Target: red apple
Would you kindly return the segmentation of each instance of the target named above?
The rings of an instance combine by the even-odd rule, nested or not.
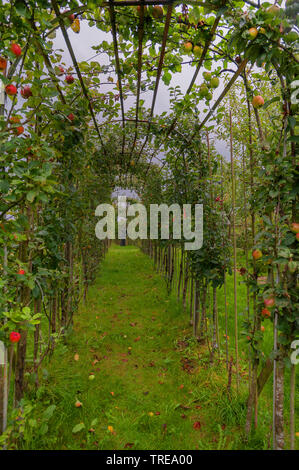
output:
[[[16,332],[15,333],[14,331],[10,333],[9,338],[11,343],[16,343],[20,341],[21,337],[20,333]]]
[[[27,85],[25,86],[21,89],[21,96],[25,99],[27,99],[32,96],[32,92],[30,86]]]
[[[66,74],[65,80],[68,84],[72,84],[74,81],[74,77],[72,75],[68,74],[67,76]]]
[[[153,7],[153,11],[152,13],[154,18],[157,19],[161,19],[163,16],[163,8],[160,6],[157,5]]]
[[[264,299],[264,303],[265,307],[271,308],[272,307],[275,305],[275,301],[274,297],[269,297],[271,298]]]
[[[63,75],[65,72],[64,68],[62,66],[58,66],[59,72],[56,74],[59,76]]]
[[[73,113],[71,113],[67,116],[70,121],[74,121],[75,117]]]
[[[19,44],[13,43],[12,43],[10,48],[12,52],[15,56],[20,56],[22,54],[22,50]]]
[[[297,232],[295,236],[297,241],[299,241],[299,231],[298,234]]]
[[[23,134],[24,130],[24,127],[22,126],[18,126],[18,127],[14,129],[14,133],[19,136],[19,135]]]
[[[17,87],[16,89],[15,85],[11,84],[5,87],[5,92],[6,90],[7,95],[13,96],[17,94]]]
[[[292,223],[291,226],[291,231],[295,233],[298,233],[299,231],[299,223]]]
[[[4,70],[3,71],[6,69],[7,63],[6,59],[2,57],[0,57],[0,70]]]
[[[11,116],[9,120],[11,122],[9,123],[16,124],[20,122],[20,118],[17,116]]]
[[[253,97],[252,104],[254,108],[258,108],[264,105],[264,98],[263,100],[262,96],[258,95]]]
[[[193,48],[193,44],[192,43],[188,41],[189,42],[185,42],[184,44],[184,47],[187,52],[191,52]]]
[[[25,274],[25,270],[20,268],[18,271],[19,276],[20,275],[24,275]]]
[[[262,253],[259,249],[255,249],[252,253],[253,258],[256,260],[260,259],[262,257]]]
[[[271,316],[271,312],[266,308],[264,308],[261,313],[264,318],[269,318]]]

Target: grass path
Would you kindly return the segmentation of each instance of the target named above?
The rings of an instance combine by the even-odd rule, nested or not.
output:
[[[38,407],[40,416],[47,405],[56,404],[46,437],[37,438],[36,434],[28,444],[28,448],[57,449],[195,449],[241,448],[239,423],[245,416],[245,396],[228,400],[226,390],[227,378],[223,361],[210,368],[207,352],[199,347],[193,340],[187,317],[182,311],[174,296],[168,297],[163,279],[154,272],[152,262],[135,247],[121,247],[112,245],[95,284],[90,288],[86,304],[82,306],[75,318],[74,329],[68,338],[67,345],[58,346],[54,356],[46,367],[46,379],[38,393]],[[76,399],[82,403],[82,407],[75,408]],[[95,377],[93,381],[88,378],[91,372]]]

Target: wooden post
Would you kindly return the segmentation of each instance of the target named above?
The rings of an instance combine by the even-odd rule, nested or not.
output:
[[[233,255],[234,287],[234,302],[235,336],[235,345],[236,367],[236,372],[237,392],[239,389],[239,368],[238,345],[238,323],[237,300],[237,284],[236,273],[237,265],[236,260],[237,256],[236,249],[236,241],[235,218],[235,181],[234,162],[233,147],[232,124],[232,114],[230,109],[229,117],[230,129],[230,151],[231,165],[232,199],[232,215],[233,249]]]

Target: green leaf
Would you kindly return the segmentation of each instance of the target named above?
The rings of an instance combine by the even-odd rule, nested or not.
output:
[[[39,431],[41,435],[45,435],[48,431],[48,425],[45,423],[43,423],[40,428]]]
[[[275,102],[279,102],[280,101],[280,97],[276,96],[278,97],[275,97],[265,102],[263,106],[263,109],[265,109],[273,103]]]
[[[85,424],[84,423],[80,423],[76,425],[75,425],[72,430],[72,433],[75,434],[81,431],[85,428]]]
[[[26,198],[29,202],[33,202],[37,194],[36,191],[29,191],[26,196]]]
[[[51,405],[44,411],[43,416],[43,417],[45,420],[49,420],[52,416],[54,412],[55,408],[56,410],[56,405]]]

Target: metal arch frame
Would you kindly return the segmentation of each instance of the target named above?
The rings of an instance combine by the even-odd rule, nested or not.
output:
[[[114,8],[114,4],[113,0],[109,0],[109,10],[112,30],[112,34],[113,40],[114,50],[116,69],[118,80],[119,95],[121,108],[122,122],[123,133],[122,146],[122,154],[124,154],[125,142],[125,135],[124,131],[125,127],[125,116],[124,105],[122,85],[122,76],[120,68],[119,54],[118,47],[116,27],[116,17]]]
[[[132,155],[136,144],[138,133],[138,117],[140,96],[142,65],[142,44],[144,29],[144,7],[147,5],[168,5],[164,29],[161,50],[157,72],[147,132],[145,140],[135,162],[137,164],[144,148],[148,141],[152,122],[159,84],[161,78],[166,46],[173,7],[182,3],[193,5],[204,5],[203,1],[195,1],[187,0],[184,2],[176,0],[109,0],[102,3],[101,8],[109,8],[110,14],[115,56],[119,87],[123,128],[125,127],[125,117],[121,77],[116,30],[116,26],[114,6],[140,6],[139,38],[138,55],[138,78],[136,107],[135,130],[134,140],[130,155]],[[88,104],[91,116],[105,154],[106,151],[89,95],[83,80],[81,72],[72,47],[64,22],[64,18],[72,13],[80,14],[88,11],[88,7],[81,7],[73,9],[67,12],[61,12],[56,0],[51,0],[52,5],[56,15],[56,18],[52,20],[53,29],[60,27],[79,79],[84,96],[88,100]],[[209,40],[207,41],[193,77],[186,93],[189,94],[196,79],[200,68],[209,49],[214,34],[220,20],[221,15],[218,15],[212,27]],[[225,90],[215,103],[200,125],[201,129],[211,116],[227,91]],[[180,113],[174,117],[167,132],[164,142],[175,127]],[[260,7],[260,2],[257,4],[248,0],[244,2],[257,9]],[[51,64],[47,62],[48,57],[44,57],[49,72],[51,72]],[[122,153],[124,153],[125,140],[125,133],[123,133],[123,140]],[[232,78],[234,83],[240,73],[238,68],[237,75]],[[156,150],[149,161],[149,168],[156,152]],[[59,26],[54,26],[58,20]],[[64,101],[63,94],[60,98]],[[226,0],[222,3],[225,4]]]
[[[145,140],[141,148],[137,158],[136,163],[137,164],[139,160],[143,150],[145,146],[148,141],[154,110],[158,89],[162,72],[162,70],[165,54],[169,28],[171,19],[171,15],[173,10],[173,1],[169,1],[168,5],[165,23],[164,28],[160,54],[158,67],[155,84],[150,114],[148,129]]]
[[[101,134],[99,130],[94,111],[91,102],[88,92],[84,83],[80,69],[77,61],[67,32],[65,26],[63,19],[60,14],[60,11],[58,6],[56,0],[51,0],[51,2],[57,18],[68,49],[70,54],[80,82],[83,93],[88,102],[89,110],[94,123],[95,128],[99,138],[105,155],[107,154]]]

